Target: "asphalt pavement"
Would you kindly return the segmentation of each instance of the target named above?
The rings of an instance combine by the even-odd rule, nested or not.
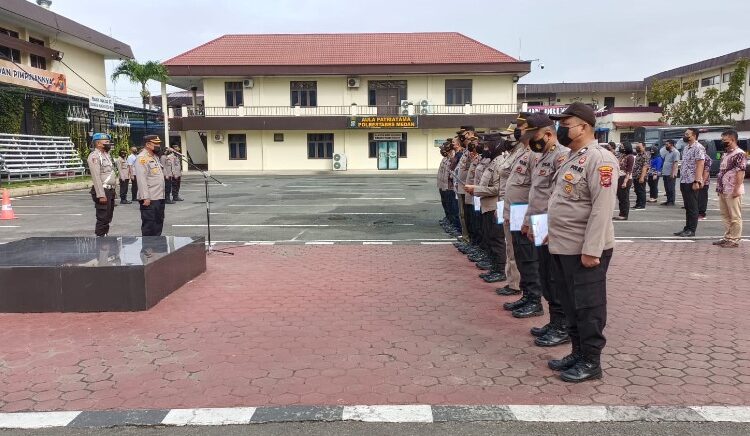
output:
[[[434,176],[406,175],[359,176],[338,174],[329,176],[225,176],[220,178],[224,186],[212,182],[209,186],[211,213],[210,217],[212,241],[220,243],[270,242],[284,243],[334,242],[339,243],[387,242],[398,243],[437,243],[451,241],[436,223],[443,216]],[[95,222],[93,203],[87,190],[60,193],[14,198],[12,204],[18,219],[0,222],[0,243],[32,236],[92,236]],[[631,210],[630,221],[615,222],[616,236],[620,240],[677,239],[672,234],[683,229],[684,215],[679,194],[676,207],[666,207],[650,202],[645,210]],[[181,195],[186,201],[167,206],[164,235],[208,235],[204,184],[202,178],[191,175],[184,177]],[[110,236],[141,234],[138,204],[116,206]],[[723,233],[716,195],[713,191],[710,196],[707,219],[699,223],[697,236],[691,240],[717,239]],[[742,208],[750,219],[750,205]]]

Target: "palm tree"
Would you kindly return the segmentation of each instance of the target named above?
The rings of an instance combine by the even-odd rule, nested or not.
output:
[[[120,76],[125,76],[133,83],[140,83],[142,87],[141,93],[144,111],[147,105],[150,105],[150,93],[146,85],[149,80],[153,80],[161,82],[165,82],[168,78],[168,72],[165,66],[155,61],[148,61],[142,64],[134,60],[123,60],[116,68],[111,77],[112,81],[115,83]]]

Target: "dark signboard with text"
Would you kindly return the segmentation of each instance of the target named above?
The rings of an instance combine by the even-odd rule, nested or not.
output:
[[[417,116],[359,116],[357,117],[350,117],[348,128],[355,129],[389,129],[418,128]]]

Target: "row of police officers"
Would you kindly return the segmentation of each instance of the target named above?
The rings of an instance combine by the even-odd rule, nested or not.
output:
[[[441,148],[442,159],[438,173],[438,186],[445,214],[441,222],[447,232],[457,237],[456,247],[485,272],[479,276],[488,283],[507,282],[495,291],[501,296],[520,295],[519,299],[502,305],[515,318],[537,317],[544,314],[543,298],[547,303],[549,323],[530,330],[536,346],[550,347],[571,343],[571,352],[560,359],[549,360],[548,364],[566,382],[577,382],[601,378],[600,358],[606,341],[603,332],[606,322],[606,276],[615,241],[611,216],[614,208],[619,167],[614,156],[599,145],[594,133],[595,115],[590,106],[575,102],[559,115],[520,113],[515,124],[500,133],[476,133],[471,126],[463,126],[451,140],[445,142]]]
[[[107,236],[114,213],[115,201],[115,183],[119,180],[120,198],[121,204],[131,204],[127,199],[128,181],[132,183],[132,199],[138,201],[140,207],[142,236],[161,236],[165,213],[165,204],[172,204],[176,201],[184,201],[179,195],[182,171],[180,157],[170,151],[165,154],[158,134],[144,136],[144,147],[138,155],[133,149],[134,159],[127,159],[123,150],[113,162],[109,152],[112,146],[111,137],[103,133],[95,133],[92,139],[92,149],[87,160],[92,179],[91,195],[95,206],[96,225],[95,234],[100,237]],[[173,149],[179,153],[179,146]]]

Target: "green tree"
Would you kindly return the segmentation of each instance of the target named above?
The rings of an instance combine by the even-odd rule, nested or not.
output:
[[[149,61],[142,64],[134,60],[123,60],[116,68],[111,77],[112,81],[116,82],[119,77],[124,76],[128,78],[133,83],[139,83],[142,88],[141,94],[144,110],[150,103],[150,93],[147,87],[147,81],[152,80],[163,82],[168,79],[168,72],[165,66],[155,61]]]
[[[679,80],[675,79],[665,79],[661,80],[657,80],[652,83],[647,93],[647,100],[653,102],[657,102],[659,106],[665,108],[669,105],[673,104],[675,99],[683,93],[683,89]]]
[[[727,120],[733,120],[733,115],[744,111],[745,105],[742,98],[743,96],[744,83],[750,61],[747,59],[741,59],[736,64],[735,69],[730,76],[727,89],[721,92],[718,98],[720,105],[721,115]]]

